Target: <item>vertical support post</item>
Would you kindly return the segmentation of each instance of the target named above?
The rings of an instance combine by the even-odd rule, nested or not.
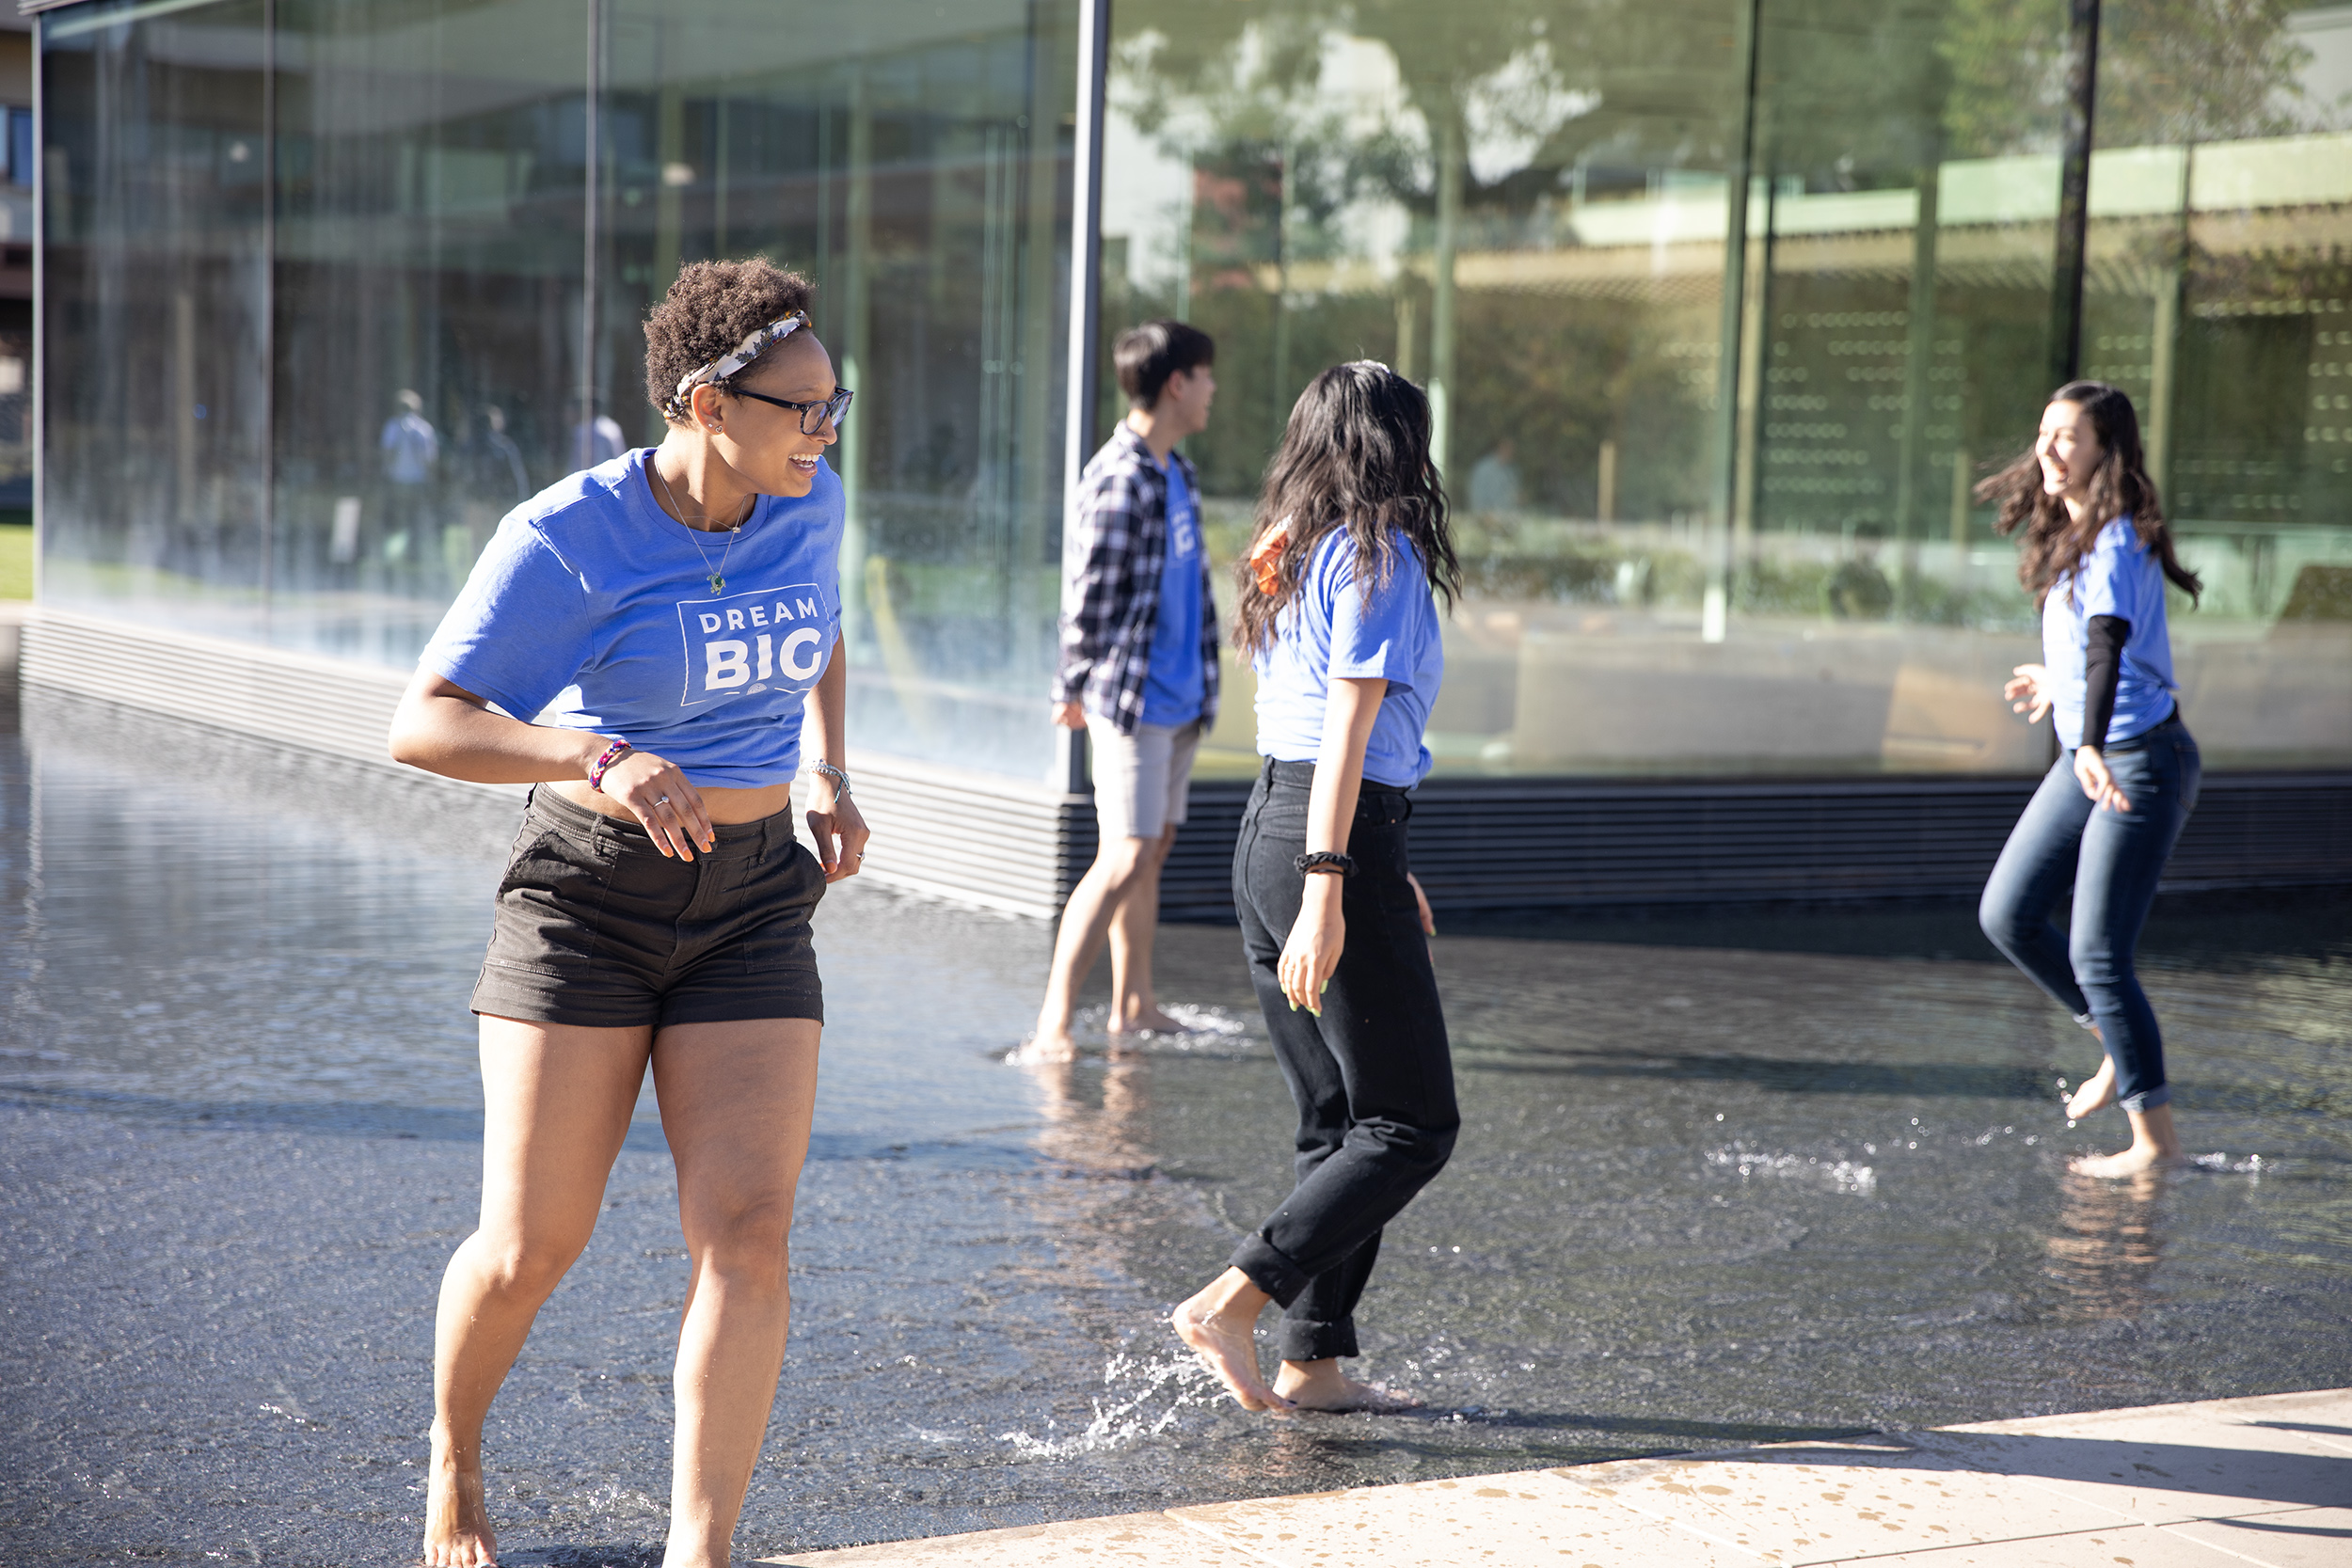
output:
[[[1940,162],[1929,162],[1919,169],[1907,325],[1905,388],[1899,457],[1895,526],[1899,562],[1896,599],[1896,618],[1906,619],[1913,610],[1917,589],[1925,431],[1934,349],[1935,275],[1939,224]]]
[[[1439,131],[1436,228],[1433,250],[1433,292],[1431,335],[1431,372],[1427,388],[1432,413],[1431,458],[1441,478],[1450,481],[1452,393],[1456,389],[1456,298],[1455,271],[1466,159],[1458,106],[1450,91],[1442,106]]]
[[[265,628],[272,613],[274,594],[276,444],[275,407],[276,374],[275,334],[278,104],[276,73],[277,0],[262,0],[262,38],[261,289],[260,351],[262,380],[259,419],[262,442],[259,513],[260,539],[260,600]]]
[[[1720,643],[1726,639],[1733,546],[1732,528],[1739,452],[1740,365],[1746,285],[1746,230],[1755,147],[1759,74],[1761,0],[1748,0],[1740,8],[1739,45],[1744,73],[1738,150],[1727,175],[1725,249],[1723,277],[1709,525],[1716,547],[1708,568],[1702,621],[1702,641]]]
[[[2100,0],[2070,0],[2070,26],[2065,121],[2054,265],[2050,355],[2053,387],[2076,379],[2080,372],[2088,218],[2088,190],[2094,127]]]
[[[2173,446],[2173,418],[2177,381],[2180,327],[2192,245],[2191,186],[2196,148],[2193,142],[2183,147],[2179,194],[2179,224],[2158,278],[2152,323],[2151,390],[2145,417],[2147,469],[2161,496],[2169,490]]]
[[[565,460],[592,467],[596,409],[601,190],[601,103],[604,82],[604,0],[586,0],[586,52],[584,111],[584,198],[580,357],[579,388],[580,415],[573,437],[575,448]]]
[[[31,392],[33,483],[33,596],[37,603],[44,596],[46,427],[46,265],[49,229],[44,71],[44,45],[48,17],[32,17],[32,63],[35,155],[32,185],[34,224],[34,294]],[[29,821],[29,846],[35,858],[32,869],[38,874],[40,816],[36,810]],[[37,787],[40,770],[31,769]]]
[[[1070,308],[1063,481],[1064,551],[1074,532],[1070,524],[1079,495],[1079,476],[1095,445],[1094,418],[1098,388],[1102,188],[1104,109],[1109,56],[1110,0],[1079,0],[1076,117],[1073,161]],[[1057,728],[1056,754],[1050,784],[1068,793],[1085,793],[1089,777],[1085,733]]]
[[[839,301],[843,383],[854,389],[862,387],[871,362],[869,267],[871,263],[873,119],[868,75],[862,60],[851,66],[845,215],[845,259],[836,292]],[[852,651],[864,645],[869,609],[856,589],[865,584],[869,541],[866,513],[866,428],[870,421],[853,417],[841,425],[834,459],[844,492],[845,526],[839,563],[840,579],[853,590],[843,594],[843,635]]]

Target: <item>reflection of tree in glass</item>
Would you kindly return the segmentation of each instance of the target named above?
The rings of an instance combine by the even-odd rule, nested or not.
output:
[[[2289,107],[2301,96],[2295,76],[2308,54],[2285,29],[2289,0],[2105,0],[2102,17],[2096,135],[2102,147],[2156,145],[2281,134],[2293,128]],[[1947,118],[1957,156],[2056,150],[2054,106],[2063,95],[2066,70],[2064,8],[2046,0],[1955,0],[1944,45],[1956,86]]]

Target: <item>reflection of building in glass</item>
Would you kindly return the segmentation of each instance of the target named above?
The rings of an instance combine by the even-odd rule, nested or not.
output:
[[[2175,616],[2184,702],[2223,795],[2232,770],[2352,768],[2352,7],[2106,0],[2090,146],[2071,142],[2064,7],[1673,0],[1629,11],[1586,0],[1463,0],[1456,6],[976,0],[836,15],[798,0],[207,0],[166,7],[84,0],[40,8],[44,259],[43,599],[76,613],[398,670],[411,657],[505,506],[612,442],[651,440],[636,324],[683,260],[762,252],[820,282],[818,324],[859,403],[835,453],[852,512],[844,582],[861,751],[898,758],[907,879],[1038,909],[1085,852],[1042,718],[1071,408],[1107,429],[1109,339],[1138,318],[1180,314],[1218,339],[1218,419],[1196,442],[1210,546],[1230,557],[1291,397],[1327,363],[1378,357],[1430,386],[1471,591],[1454,617],[1430,792],[1526,786],[1511,900],[1545,902],[1583,875],[1557,828],[1581,780],[1817,780],[1915,804],[2039,770],[2048,743],[1999,702],[2000,678],[2036,650],[2031,610],[1967,483],[2022,444],[2062,368],[2115,379],[2140,403],[2185,556],[2212,586],[2203,610]],[[390,473],[382,433],[405,388],[440,444],[428,483]],[[1233,668],[1200,788],[1250,766],[1248,671]],[[1100,213],[1072,180],[1101,104]],[[1102,91],[1081,81],[1088,17],[1110,25]],[[1072,397],[1071,321],[1099,331]],[[8,450],[7,318],[0,313],[0,468]],[[981,788],[997,822],[951,821]]]

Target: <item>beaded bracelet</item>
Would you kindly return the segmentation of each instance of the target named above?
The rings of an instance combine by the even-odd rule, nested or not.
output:
[[[1346,854],[1334,851],[1316,851],[1296,856],[1294,868],[1302,876],[1311,874],[1335,874],[1346,879],[1357,874],[1357,863]]]
[[[602,780],[610,768],[633,751],[633,747],[625,740],[615,738],[590,767],[587,772],[587,779],[593,790],[602,794]]]
[[[845,770],[827,761],[814,760],[806,765],[805,772],[831,778],[834,783],[837,796],[847,798],[853,795],[849,777]]]

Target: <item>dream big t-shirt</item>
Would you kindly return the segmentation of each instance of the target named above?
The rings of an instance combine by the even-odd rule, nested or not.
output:
[[[756,787],[790,781],[798,768],[803,698],[825,671],[839,626],[838,556],[845,518],[841,483],[822,461],[806,498],[761,497],[729,549],[729,534],[689,530],[656,505],[644,468],[655,449],[637,449],[564,480],[507,515],[420,660],[423,666],[516,717],[556,727],[612,736],[675,763],[697,786]]]
[[[2102,746],[2136,737],[2163,721],[2174,710],[2174,679],[2169,651],[2164,578],[2159,559],[2139,538],[2129,516],[2107,522],[2073,575],[2052,585],[2042,603],[2043,662],[2053,680],[2053,720],[2060,744],[2071,750],[2082,744],[2089,620],[2104,615],[2128,622],[2114,709]]]
[[[1198,509],[1184,478],[1184,466],[1171,457],[1160,465],[1166,479],[1166,551],[1144,689],[1143,724],[1176,726],[1189,724],[1200,717],[1204,702],[1205,684],[1202,653],[1202,548]]]
[[[1345,529],[1333,529],[1313,550],[1297,594],[1277,618],[1275,642],[1256,657],[1258,752],[1280,761],[1318,760],[1330,678],[1380,678],[1389,682],[1365,752],[1363,778],[1391,787],[1412,788],[1426,775],[1433,760],[1422,741],[1427,717],[1442,680],[1444,658],[1439,624],[1424,568],[1417,550],[1400,535],[1394,538],[1395,554],[1388,580],[1362,590],[1357,582],[1355,543]]]

